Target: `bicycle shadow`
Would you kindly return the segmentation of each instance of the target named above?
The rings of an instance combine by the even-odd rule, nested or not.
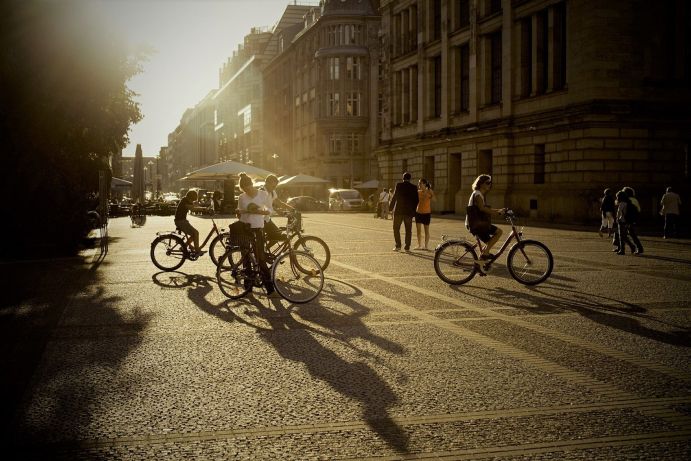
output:
[[[201,275],[191,275],[180,272],[156,273],[151,279],[160,287],[175,289],[185,289],[189,299],[204,312],[227,322],[238,322],[252,328],[286,360],[303,364],[313,378],[324,382],[337,392],[359,403],[362,409],[362,420],[390,447],[400,453],[408,453],[408,434],[389,416],[389,409],[401,402],[393,389],[368,362],[387,367],[386,363],[377,354],[355,344],[356,340],[364,340],[391,354],[402,355],[407,352],[402,346],[370,331],[362,319],[370,310],[352,299],[363,294],[357,287],[330,279],[320,296],[336,298],[349,309],[348,313],[329,309],[316,300],[310,303],[299,305],[291,305],[281,298],[268,298],[262,294],[251,294],[239,300],[229,300],[218,303],[209,302],[208,297],[216,283],[214,278]],[[334,340],[356,354],[357,360],[348,360],[321,342],[320,338]],[[404,374],[397,377],[400,384],[408,381]]]
[[[536,287],[531,289],[530,293],[515,291],[503,288],[487,289],[488,295],[484,297],[470,294],[470,296],[489,301],[501,300],[503,305],[532,313],[543,314],[555,314],[573,312],[596,323],[631,334],[674,346],[691,347],[691,328],[667,322],[648,314],[648,310],[639,305],[604,296],[584,293],[573,289],[541,287]],[[643,321],[654,322],[667,327],[671,327],[672,331],[657,329],[644,325]],[[516,304],[516,299],[527,301],[532,305]]]

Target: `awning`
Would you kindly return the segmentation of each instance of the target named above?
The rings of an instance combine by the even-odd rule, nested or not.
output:
[[[250,177],[254,179],[260,178],[263,179],[267,176],[274,173],[251,165],[233,161],[227,161],[205,167],[187,174],[182,180],[214,180],[235,179],[242,171]]]
[[[378,189],[379,187],[379,181],[375,179],[372,179],[355,186],[353,187],[356,189]]]

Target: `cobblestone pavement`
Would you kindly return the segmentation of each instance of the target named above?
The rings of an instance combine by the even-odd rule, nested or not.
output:
[[[548,282],[531,289],[511,280],[502,260],[491,274],[454,288],[435,277],[432,252],[392,253],[391,221],[374,219],[368,214],[305,214],[305,232],[321,236],[333,251],[324,291],[311,303],[296,306],[258,292],[240,301],[228,301],[215,284],[214,267],[207,255],[171,273],[158,272],[149,259],[149,244],[157,231],[169,229],[173,218],[150,217],[144,228],[131,228],[127,218],[111,220],[109,250],[104,259],[97,249],[86,252],[83,258],[2,266],[10,295],[0,311],[5,345],[4,368],[14,372],[2,385],[15,416],[5,433],[17,457],[37,456],[68,459],[278,459],[416,459],[569,460],[690,459],[691,448],[691,244],[644,237],[645,253],[640,257],[614,255],[607,241],[592,233],[527,227],[525,236],[545,242],[555,254],[555,270]],[[432,218],[433,245],[443,233],[465,235],[461,221]],[[194,216],[192,221],[204,237],[212,221]]]

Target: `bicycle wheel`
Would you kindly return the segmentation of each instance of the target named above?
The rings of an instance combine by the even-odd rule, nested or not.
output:
[[[183,239],[174,235],[163,235],[156,238],[151,244],[150,257],[155,266],[164,271],[172,271],[181,267],[187,257],[187,251]]]
[[[320,238],[313,236],[302,236],[293,244],[293,248],[296,250],[302,251],[307,253],[314,257],[320,264],[322,271],[325,271],[329,264],[330,260],[330,250],[327,244]]]
[[[225,253],[229,245],[229,233],[225,232],[217,235],[211,242],[209,248],[209,255],[214,264],[215,264],[217,267],[221,256]]]
[[[313,257],[307,253],[300,251],[289,251],[278,256],[271,268],[272,279],[276,290],[282,297],[291,302],[296,303],[305,303],[311,301],[322,291],[324,282],[324,276],[319,262]]]
[[[461,285],[471,280],[475,275],[477,271],[477,267],[476,262],[478,258],[472,246],[466,242],[458,241],[447,241],[439,246],[435,251],[434,264],[434,268],[437,275],[445,282],[452,285]]]
[[[242,258],[234,262],[232,260],[234,252],[227,252],[220,258],[216,273],[217,282],[224,295],[231,299],[238,299],[246,295],[251,289],[253,282],[251,263]]]
[[[553,269],[553,257],[549,249],[541,242],[529,240],[524,240],[514,245],[510,250],[507,257],[507,267],[509,272],[514,279],[520,283],[527,285],[536,285],[546,280],[550,275]]]

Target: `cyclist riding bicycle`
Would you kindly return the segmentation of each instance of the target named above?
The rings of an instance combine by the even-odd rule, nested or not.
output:
[[[469,199],[466,217],[466,228],[475,236],[486,244],[483,249],[479,259],[486,260],[490,260],[495,256],[489,252],[493,246],[498,242],[502,234],[502,230],[496,226],[491,224],[491,215],[503,215],[507,208],[497,209],[493,208],[488,205],[485,198],[491,189],[492,183],[492,179],[490,175],[482,174],[477,177],[472,186],[473,191]]]
[[[240,221],[250,225],[254,241],[254,253],[258,264],[262,279],[268,295],[275,292],[266,260],[265,247],[265,237],[264,233],[265,217],[269,215],[269,209],[271,205],[271,200],[268,192],[264,190],[255,189],[252,179],[245,173],[240,173],[239,178],[239,187],[243,192],[238,199],[238,207],[237,211]]]
[[[193,246],[193,250],[197,256],[201,256],[204,252],[200,250],[199,239],[199,233],[197,229],[191,225],[187,218],[187,214],[193,206],[198,197],[196,190],[189,190],[185,196],[180,200],[175,213],[174,222],[177,228],[184,232],[188,237],[188,245],[191,239],[192,240]]]

